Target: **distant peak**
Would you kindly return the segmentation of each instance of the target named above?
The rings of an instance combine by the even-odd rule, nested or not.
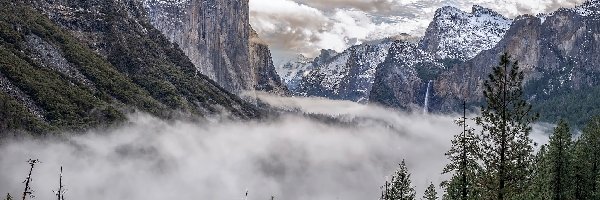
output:
[[[438,15],[442,13],[466,13],[464,12],[459,9],[455,7],[449,6],[444,6],[442,7],[437,9],[436,11],[436,15]]]
[[[588,1],[584,2],[582,6],[588,8],[600,8],[600,0],[586,0]]]
[[[491,9],[487,8],[477,5],[473,5],[472,10],[472,14],[479,16],[482,15],[486,14],[491,15],[499,15],[499,14]]]

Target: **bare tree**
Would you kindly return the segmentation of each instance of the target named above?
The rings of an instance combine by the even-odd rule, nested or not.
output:
[[[32,181],[31,174],[32,176],[32,171],[35,165],[36,164],[41,162],[37,159],[34,160],[30,159],[29,158],[28,162],[30,166],[30,170],[28,176],[24,182],[25,184],[25,188],[24,190],[22,199],[25,200],[28,195],[29,195],[31,199],[32,198],[36,197],[33,195],[33,189],[32,191],[29,185]]]
[[[53,191],[57,197],[57,200],[64,200],[64,193],[66,192],[64,188],[64,185],[62,183],[62,173],[63,169],[61,165],[60,171],[59,182],[59,187],[57,191]]]

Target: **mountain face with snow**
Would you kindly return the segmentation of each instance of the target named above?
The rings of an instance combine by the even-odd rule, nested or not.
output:
[[[489,9],[474,5],[470,14],[453,7],[445,7],[438,9],[424,36],[419,45],[420,48],[435,55],[435,59],[452,59],[467,60],[472,58],[482,51],[493,48],[503,37],[513,21]]]
[[[600,111],[577,106],[594,105],[598,102],[580,103],[587,101],[596,101],[592,97],[600,84],[600,58],[594,55],[600,55],[600,1],[593,0],[576,7],[568,9],[560,9],[551,13],[537,17],[528,15],[517,17],[504,37],[494,48],[482,52],[467,62],[456,65],[441,76],[437,86],[443,96],[458,96],[455,94],[464,94],[459,98],[474,101],[481,98],[482,82],[487,78],[487,74],[491,72],[491,68],[497,64],[502,53],[507,52],[520,64],[526,75],[525,91],[528,99],[535,104],[543,116],[556,117],[560,114],[550,112],[557,110],[588,110],[590,116],[594,114],[599,114]],[[573,101],[576,96],[580,97],[577,101]],[[449,100],[447,104],[452,104]]]
[[[305,92],[302,92],[301,86],[303,77],[309,75],[310,71],[317,67],[321,64],[336,56],[338,54],[333,50],[321,50],[320,55],[313,59],[308,58],[302,55],[298,55],[297,57],[278,67],[277,66],[277,71],[281,78],[284,83],[292,93],[299,95],[305,94]]]
[[[592,55],[600,55],[600,0],[590,0],[576,8],[560,9],[554,12],[537,16],[524,15],[513,19],[508,19],[491,10],[474,5],[470,14],[451,7],[445,7],[438,9],[423,38],[415,45],[401,40],[391,43],[387,52],[383,49],[374,51],[373,44],[360,45],[352,47],[320,65],[310,62],[311,69],[300,75],[302,77],[298,89],[293,91],[297,95],[318,96],[379,104],[404,109],[422,109],[427,102],[429,109],[434,112],[449,112],[458,110],[463,100],[473,105],[483,102],[483,83],[504,52],[508,52],[514,60],[518,60],[526,76],[525,90],[527,99],[535,105],[534,109],[542,113],[548,121],[553,121],[558,114],[547,113],[556,108],[567,110],[578,109],[587,110],[591,113],[600,114],[599,109],[579,108],[573,105],[594,105],[600,103],[585,93],[600,94],[600,57]],[[587,104],[573,102],[573,96],[578,97]],[[370,86],[370,92],[365,96],[363,91],[368,91]],[[364,82],[372,81],[370,85]],[[358,79],[352,77],[363,77]]]
[[[217,82],[221,86],[229,91],[237,94],[245,90],[265,89],[271,91],[282,91],[286,90],[283,85],[278,83],[279,77],[274,74],[274,68],[271,61],[264,59],[271,59],[266,45],[252,42],[259,40],[257,35],[252,35],[252,29],[249,23],[249,13],[248,0],[138,0],[142,1],[148,13],[148,17],[151,23],[173,42],[181,48],[200,72]],[[269,56],[261,59],[260,56]]]
[[[369,98],[369,94],[373,83],[377,66],[387,57],[388,51],[392,43],[390,40],[375,44],[364,44],[351,47],[345,51],[335,55],[325,61],[320,62],[317,60],[314,69],[304,72],[299,90],[302,96],[316,96],[360,102],[367,102]],[[323,58],[327,56],[321,56],[318,58]]]
[[[425,106],[425,102],[430,100],[425,97],[430,97],[428,89],[433,81],[445,68],[443,64],[436,61],[433,55],[417,47],[417,45],[404,41],[394,41],[391,46],[388,54],[383,62],[378,65],[374,78],[374,82],[370,96],[370,102],[386,106],[404,109],[409,109]]]

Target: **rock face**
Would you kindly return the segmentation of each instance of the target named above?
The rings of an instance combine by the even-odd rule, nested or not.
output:
[[[386,106],[407,109],[412,109],[424,107],[425,102],[430,102],[433,100],[426,98],[433,98],[434,95],[427,94],[430,81],[433,82],[438,74],[444,70],[444,65],[436,61],[433,55],[420,49],[414,44],[404,41],[395,41],[391,46],[385,61],[378,65],[374,79],[374,83],[370,95],[370,102]],[[428,91],[431,93],[435,91]]]
[[[369,94],[360,98],[343,92],[345,88],[352,88],[356,92],[363,92],[364,84],[356,79],[348,78],[353,76],[353,69],[368,69],[355,66],[367,63],[362,57],[354,55],[365,55],[372,51],[365,45],[354,46],[320,65],[312,63],[302,75],[300,90],[291,90],[297,95],[320,96],[341,99],[359,101],[366,99],[370,102],[403,109],[421,110],[427,100],[429,110],[435,112],[450,112],[460,110],[463,100],[472,105],[480,104],[483,100],[483,84],[493,67],[497,65],[501,54],[507,52],[519,62],[526,75],[525,88],[526,97],[534,106],[534,110],[541,112],[542,119],[551,122],[557,120],[561,115],[579,124],[582,120],[572,120],[578,116],[553,112],[557,110],[585,110],[587,117],[600,113],[600,109],[591,109],[584,105],[594,105],[600,103],[599,98],[590,98],[590,95],[600,95],[600,57],[594,55],[600,55],[600,0],[591,0],[575,8],[558,10],[552,13],[536,16],[524,15],[510,20],[490,10],[475,5],[470,14],[451,7],[439,8],[424,37],[416,45],[400,40],[391,44],[382,61],[376,64],[372,87]]]
[[[324,51],[323,54],[313,61],[314,67],[310,70],[303,73],[301,84],[299,89],[301,95],[308,96],[317,96],[335,99],[349,100],[363,103],[369,101],[369,96],[373,83],[376,69],[378,64],[382,63],[387,56],[392,43],[390,40],[374,44],[365,44],[353,46],[341,53],[333,55],[328,51]]]
[[[497,65],[501,53],[507,52],[515,59],[526,72],[526,78],[525,91],[528,98],[541,107],[551,107],[555,110],[588,109],[584,108],[577,108],[577,103],[570,100],[565,96],[572,96],[585,91],[592,92],[600,83],[600,58],[591,55],[600,55],[600,1],[593,0],[571,9],[560,9],[552,13],[537,17],[524,15],[517,18],[502,40],[494,48],[482,52],[474,58],[464,63],[455,65],[452,69],[440,76],[440,85],[437,85],[444,96],[457,96],[461,99],[476,101],[481,98],[482,83],[493,66]],[[549,110],[537,109],[545,116],[554,116],[558,118],[557,114],[551,114]],[[598,110],[588,112],[592,115]],[[547,104],[553,102],[551,106]],[[559,101],[555,99],[563,99]]]
[[[149,113],[162,118],[207,116],[225,114],[232,118],[248,119],[262,116],[261,111],[220,87],[206,76],[198,73],[195,67],[181,50],[150,24],[143,6],[136,0],[95,0],[89,1],[51,0],[0,0],[0,103],[0,116],[0,129],[24,129],[35,132],[43,132],[60,129],[81,129],[119,122],[125,119],[125,114],[137,110]]]
[[[270,51],[266,43],[259,38],[257,33],[252,29],[249,42],[249,55],[251,70],[251,75],[253,73],[252,82],[255,83],[254,88],[255,90],[267,92],[280,95],[289,95],[287,88],[282,82],[280,78],[275,69],[272,59]]]
[[[286,91],[279,82],[279,78],[268,60],[270,56],[266,45],[252,42],[257,40],[255,35],[251,35],[253,31],[249,24],[249,13],[248,0],[141,0],[148,11],[148,16],[152,24],[181,48],[200,72],[217,82],[221,86],[231,92],[238,93],[244,90],[262,89],[279,93]],[[266,56],[261,59],[257,56]],[[262,55],[252,55],[257,53]]]
[[[473,58],[480,52],[491,48],[502,39],[504,35],[513,21],[489,9],[474,5],[470,14],[453,7],[445,7],[438,9],[423,38],[420,43],[420,48],[435,55],[436,59],[452,59],[467,60]]]

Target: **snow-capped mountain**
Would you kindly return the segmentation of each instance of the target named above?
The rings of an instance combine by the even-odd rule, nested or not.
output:
[[[551,13],[536,16],[524,15],[511,20],[491,10],[475,5],[470,14],[451,7],[443,7],[438,10],[425,35],[417,45],[402,41],[373,43],[354,46],[324,62],[316,65],[314,61],[305,65],[303,73],[296,73],[296,80],[302,80],[293,91],[296,95],[319,96],[331,98],[382,104],[388,106],[406,109],[423,106],[429,89],[429,97],[430,111],[456,111],[463,100],[476,104],[482,100],[483,82],[497,63],[501,54],[508,52],[514,60],[518,60],[526,75],[525,92],[528,100],[538,102],[539,110],[544,107],[566,107],[571,95],[579,95],[588,100],[581,91],[592,90],[600,84],[600,57],[591,55],[600,55],[600,0],[591,0],[579,6],[567,9],[563,8]],[[543,116],[554,116],[547,113]]]
[[[408,109],[415,107],[422,107],[428,99],[424,98],[434,96],[427,94],[429,86],[445,68],[443,64],[437,61],[433,55],[419,48],[415,44],[404,41],[394,41],[390,47],[388,56],[385,59],[377,68],[372,89],[370,93],[370,102],[392,107]]]
[[[276,67],[277,72],[290,91],[296,91],[299,86],[303,76],[305,72],[309,71],[313,69],[313,59],[308,58],[302,55],[298,55],[297,57],[280,66]]]
[[[470,13],[465,12],[453,7],[444,7],[437,10],[434,19],[430,24],[419,46],[423,49],[434,54],[437,59],[452,59],[467,60],[472,58],[482,51],[493,48],[503,37],[513,21],[505,17],[492,10],[475,5]]]
[[[305,72],[303,75],[300,86],[296,92],[301,95],[308,96],[318,96],[336,99],[352,100],[358,102],[367,102],[377,66],[385,60],[392,42],[389,39],[380,43],[356,45],[324,61],[325,56],[321,56],[315,60],[313,69]]]

